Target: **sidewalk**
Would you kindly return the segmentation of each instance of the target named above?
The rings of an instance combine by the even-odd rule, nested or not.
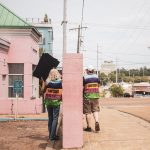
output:
[[[83,132],[84,140],[84,144],[83,148],[80,149],[84,150],[150,150],[150,124],[147,122],[141,119],[135,117],[131,115],[118,111],[114,109],[110,109],[102,106],[100,114],[100,119],[101,131],[98,133],[93,133]],[[46,150],[57,150],[61,149],[61,142],[63,141],[59,141],[55,143],[54,144],[54,148],[52,148],[52,146],[48,144],[46,148]],[[94,130],[94,119],[93,121],[92,127]],[[86,127],[85,120],[84,121],[84,127]],[[73,150],[78,150],[76,149],[70,149]]]

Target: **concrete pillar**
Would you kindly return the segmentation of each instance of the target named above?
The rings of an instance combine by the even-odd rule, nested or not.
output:
[[[66,53],[68,54],[64,54],[63,59],[63,148],[79,148],[83,146],[83,103],[82,99],[83,83],[83,58],[82,54],[74,54]]]

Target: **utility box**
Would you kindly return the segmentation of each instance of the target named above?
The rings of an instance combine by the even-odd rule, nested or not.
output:
[[[83,145],[83,56],[82,54],[78,54],[68,53],[63,55],[63,92],[62,96],[63,102],[63,141],[63,148],[81,148]]]

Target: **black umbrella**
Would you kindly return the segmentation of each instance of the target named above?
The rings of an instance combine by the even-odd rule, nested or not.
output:
[[[43,53],[39,61],[37,66],[36,67],[36,68],[33,73],[33,77],[34,76],[40,79],[42,78],[44,81],[46,80],[49,74],[49,71],[53,68],[57,67],[60,62],[58,60],[47,53]]]

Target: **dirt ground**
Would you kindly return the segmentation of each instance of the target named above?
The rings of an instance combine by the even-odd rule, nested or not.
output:
[[[47,121],[9,121],[5,122],[0,122],[0,150],[45,150],[47,145],[48,132],[47,125]],[[105,101],[101,101],[100,105],[103,106],[114,106],[113,110],[114,109],[118,109],[117,110],[132,114],[150,122],[150,100],[131,100],[133,99],[129,100],[125,99],[127,100],[117,101],[112,100],[108,101],[104,100]],[[43,114],[37,115],[33,117],[35,118],[39,118],[39,117],[43,118],[47,117],[47,112]],[[3,115],[0,115],[0,119],[7,116]],[[15,117],[10,115],[6,117],[10,117],[9,118]],[[32,116],[28,116],[30,119],[34,116],[30,115]],[[132,104],[134,106],[131,106],[131,102]],[[21,116],[24,117],[28,117],[26,116]],[[119,104],[120,102],[120,106],[118,106]],[[127,107],[130,106],[132,107]]]
[[[8,122],[0,122],[0,150],[43,150],[46,148],[47,144],[46,139],[47,141],[48,136],[47,123],[47,121],[10,121]]]

